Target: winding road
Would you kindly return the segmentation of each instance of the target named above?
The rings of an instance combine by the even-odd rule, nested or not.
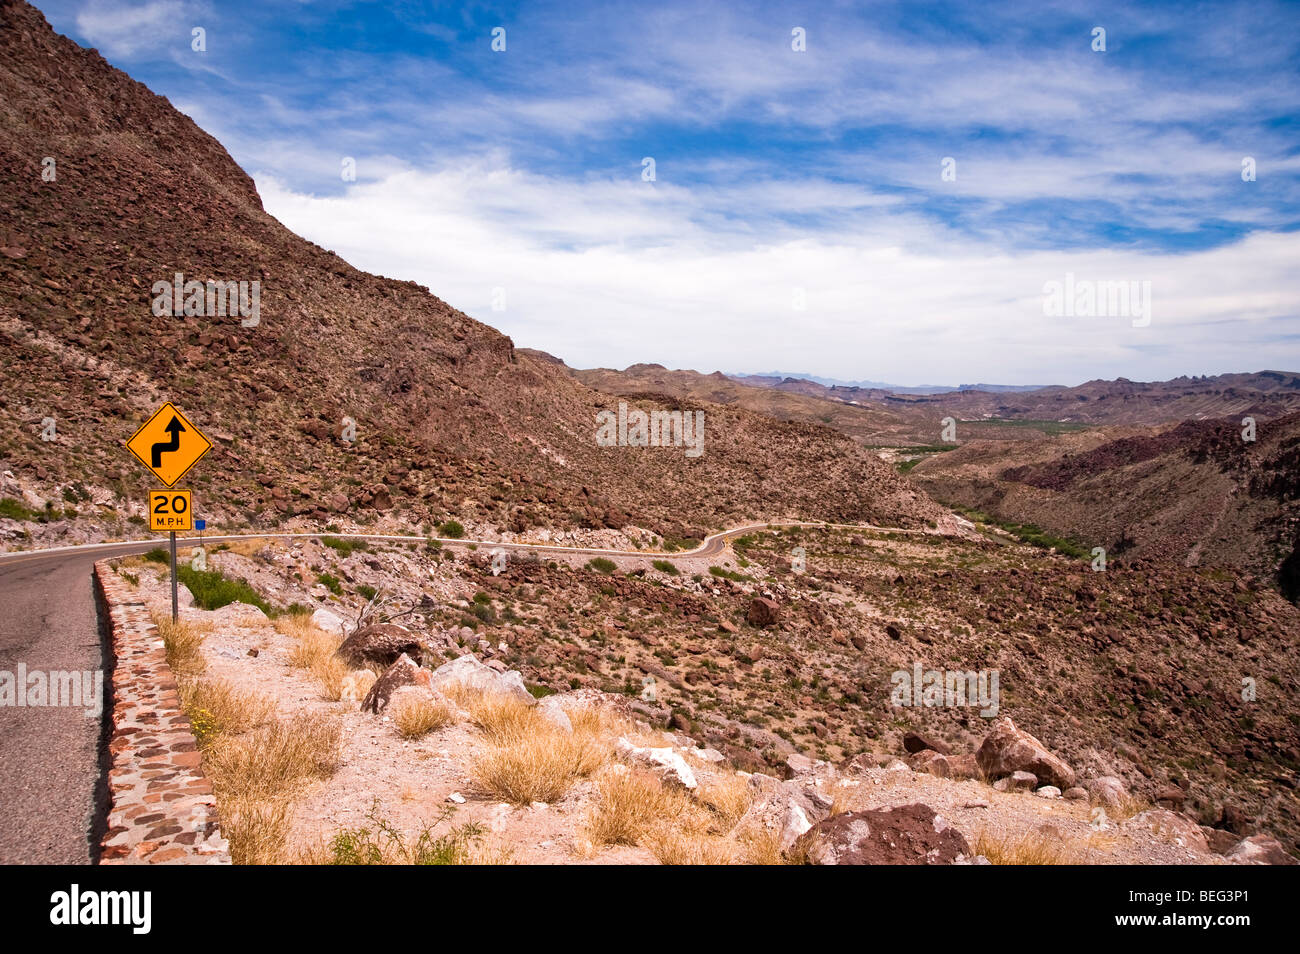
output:
[[[106,791],[101,754],[103,734],[109,722],[108,708],[97,719],[76,708],[6,706],[0,707],[0,863],[94,863],[105,807]],[[101,634],[92,581],[92,564],[102,559],[143,553],[160,545],[158,536],[145,540],[60,547],[0,554],[0,672],[15,673],[22,664],[30,671],[110,672],[112,662]],[[708,535],[695,549],[672,553],[514,543],[485,540],[433,538],[445,546],[460,549],[474,547],[587,556],[612,556],[671,560],[715,556],[723,552],[728,540],[759,530],[780,527],[809,527],[875,532],[930,533],[923,530],[792,521],[754,524]],[[428,536],[341,533],[256,533],[178,538],[178,546],[208,545],[252,539],[300,539],[334,537],[397,542],[427,542]]]

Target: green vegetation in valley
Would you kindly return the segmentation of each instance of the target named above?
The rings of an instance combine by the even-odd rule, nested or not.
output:
[[[1050,436],[1055,436],[1064,433],[1086,430],[1092,425],[1078,422],[1065,422],[1050,420],[1023,419],[982,418],[980,419],[962,420],[958,423],[964,425],[981,426],[997,428],[1008,427],[1037,430]]]
[[[1032,524],[1007,521],[972,508],[949,504],[950,507],[975,522],[999,528],[1013,535],[1023,542],[1044,549],[1054,549],[1063,554],[1080,559],[1091,558],[1091,549],[1073,540],[1054,535]]]

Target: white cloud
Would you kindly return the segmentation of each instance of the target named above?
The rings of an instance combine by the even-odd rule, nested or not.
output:
[[[106,0],[94,0],[76,14],[76,26],[81,35],[109,58],[131,58],[145,51],[154,51],[173,46],[182,32],[188,34],[191,27],[187,19],[188,6],[180,0],[151,0],[145,3],[117,3]]]
[[[887,380],[902,384],[982,380],[1009,383],[1073,383],[1096,376],[1155,379],[1189,373],[1299,366],[1300,234],[1260,232],[1228,246],[1188,254],[1095,250],[1011,253],[946,234],[863,190],[822,181],[778,186],[758,180],[718,189],[687,189],[671,185],[601,179],[578,182],[526,173],[488,160],[430,171],[403,171],[326,199],[297,193],[264,176],[257,180],[268,210],[295,230],[367,270],[418,281],[470,315],[513,335],[517,344],[549,350],[575,366],[618,366],[644,360],[708,371],[799,367],[833,377]],[[1080,279],[1151,281],[1154,317],[1145,329],[1120,318],[1045,318],[1043,284],[1070,272]],[[781,220],[801,200],[829,214],[855,199],[860,206],[818,231],[802,231]],[[489,305],[493,287],[505,287],[507,310],[494,313]],[[795,287],[806,289],[807,310],[791,307]]]

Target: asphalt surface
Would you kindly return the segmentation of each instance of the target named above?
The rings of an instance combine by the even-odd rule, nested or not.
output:
[[[111,659],[101,636],[92,579],[93,562],[109,557],[138,554],[166,543],[164,538],[122,543],[96,544],[0,554],[0,672],[17,673],[23,664],[29,673],[40,671],[103,672],[105,705],[99,716],[87,716],[85,708],[0,706],[0,863],[93,863],[107,803],[102,750],[110,713]],[[673,560],[719,554],[729,539],[770,526],[842,526],[792,523],[757,524],[711,535],[693,550],[666,554],[633,551],[440,539],[445,546],[564,554],[624,556]],[[417,535],[314,534],[253,534],[204,536],[207,545],[253,538],[359,537],[363,539],[422,542],[428,539]],[[178,538],[178,547],[200,543],[197,537]],[[891,529],[861,526],[860,530]]]
[[[92,840],[102,782],[99,757],[103,716],[87,717],[84,708],[20,707],[0,706],[0,863],[90,863],[93,859]],[[98,554],[89,553],[0,564],[0,670],[16,674],[21,663],[30,671],[106,671],[106,662],[99,632],[90,570]]]

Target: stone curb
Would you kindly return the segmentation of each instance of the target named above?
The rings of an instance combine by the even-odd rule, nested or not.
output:
[[[110,735],[108,783],[110,807],[100,853],[100,864],[231,864],[227,841],[221,836],[212,786],[202,771],[200,754],[190,723],[180,704],[176,680],[166,661],[162,639],[145,605],[118,576],[107,560],[95,563],[95,582],[110,628],[111,647],[116,663],[112,676],[112,730]]]

